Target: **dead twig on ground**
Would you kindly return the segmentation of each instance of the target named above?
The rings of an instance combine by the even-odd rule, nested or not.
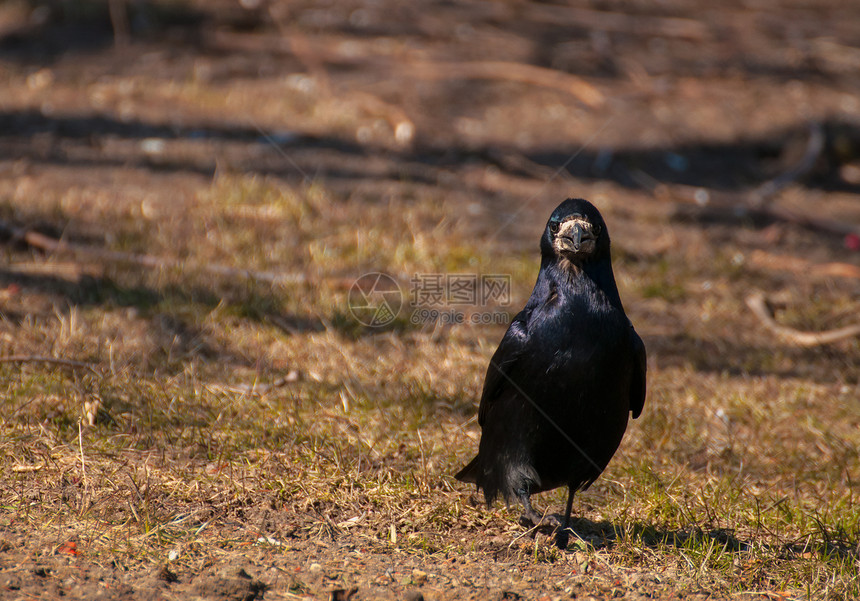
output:
[[[374,94],[352,90],[335,90],[324,64],[332,55],[328,49],[321,48],[318,42],[314,42],[305,34],[295,28],[289,27],[284,19],[274,7],[270,7],[269,14],[278,27],[290,53],[302,63],[317,83],[323,96],[330,99],[338,98],[356,104],[364,111],[374,116],[381,116],[390,126],[396,141],[401,144],[407,144],[413,141],[415,130],[415,124],[406,114],[401,107],[385,101]],[[234,41],[237,37],[221,36]]]
[[[82,420],[78,419],[78,434],[79,452],[81,468],[81,477],[84,487],[84,493],[85,499],[88,495],[89,489],[89,485],[87,476],[85,458],[83,446],[82,425]]]
[[[407,73],[414,77],[426,79],[479,79],[520,82],[558,90],[569,94],[584,104],[592,108],[597,108],[605,104],[605,97],[598,89],[580,77],[561,71],[522,63],[505,61],[472,61],[460,62],[417,61],[407,64]]]
[[[708,40],[711,36],[708,25],[700,21],[688,18],[666,17],[595,10],[550,4],[531,4],[525,17],[532,21],[577,27],[590,30],[599,30],[651,37],[670,37],[700,41]]]
[[[860,324],[856,324],[837,329],[820,332],[807,332],[780,325],[774,319],[765,297],[762,293],[757,292],[747,296],[745,302],[754,315],[760,320],[765,327],[778,336],[795,345],[806,347],[818,346],[832,343],[853,337],[860,336]]]
[[[262,396],[277,388],[283,387],[289,384],[297,382],[301,379],[300,373],[296,370],[290,370],[286,375],[273,381],[271,384],[263,384],[256,382],[253,384],[243,384],[212,387],[241,394],[254,394]]]
[[[77,369],[87,369],[98,375],[101,373],[96,369],[95,364],[86,362],[59,358],[34,355],[13,355],[11,356],[0,357],[0,363],[47,363]]]
[[[282,28],[282,36],[261,39],[257,36],[227,32],[219,32],[213,35],[214,44],[225,50],[260,50],[294,56],[303,63],[311,76],[319,80],[323,93],[330,96],[332,92],[328,86],[329,79],[324,69],[324,63],[356,65],[366,65],[373,62],[379,68],[404,77],[435,80],[446,79],[476,79],[519,82],[559,90],[569,94],[581,102],[593,108],[602,106],[605,102],[605,97],[597,88],[578,76],[559,70],[511,61],[452,61],[406,55],[397,57],[381,54],[364,40],[351,40],[348,44],[322,38],[312,40],[306,36],[295,39],[290,29]]]
[[[676,184],[672,185],[663,184],[642,171],[634,171],[630,173],[633,180],[656,196],[670,199],[698,207],[693,211],[730,215],[736,219],[748,218],[792,223],[810,230],[842,236],[860,235],[860,227],[847,222],[814,216],[789,209],[769,205],[774,197],[787,186],[808,174],[813,168],[824,147],[824,134],[820,124],[810,125],[810,134],[806,149],[800,161],[785,172],[746,193],[734,193],[711,190],[701,187]]]
[[[762,208],[774,198],[785,187],[809,173],[815,165],[824,148],[825,136],[822,126],[818,123],[811,123],[808,142],[804,154],[798,163],[783,173],[759,186],[749,196],[749,202],[753,207]]]
[[[0,233],[26,245],[46,252],[63,255],[70,255],[78,259],[83,258],[107,262],[128,263],[155,269],[160,268],[165,269],[191,267],[213,275],[229,277],[240,277],[270,283],[304,283],[307,278],[303,273],[282,273],[236,268],[215,264],[193,265],[181,260],[168,259],[145,254],[106,250],[87,245],[71,243],[61,239],[59,240],[34,231],[16,227],[6,222],[0,221]]]
[[[325,67],[325,63],[357,65],[373,62],[407,79],[412,78],[436,80],[475,79],[519,82],[558,90],[568,94],[591,108],[601,107],[605,102],[605,97],[597,88],[578,76],[559,70],[511,61],[451,61],[409,56],[394,57],[382,55],[365,40],[351,40],[349,44],[337,43],[318,37],[314,39],[295,31],[280,20],[276,20],[282,36],[264,40],[241,34],[218,32],[213,38],[216,45],[228,49],[245,49],[252,48],[293,55],[305,66],[308,72],[319,83],[323,96],[332,97],[334,93]],[[414,131],[414,123],[408,119],[402,109],[367,92],[350,91],[339,96],[348,98],[369,109],[379,110],[398,135],[399,142],[406,137],[406,132]]]

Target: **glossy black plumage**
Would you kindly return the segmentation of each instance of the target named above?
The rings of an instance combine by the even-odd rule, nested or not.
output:
[[[515,317],[492,358],[486,376],[478,417],[482,432],[478,455],[455,476],[462,481],[475,483],[482,490],[489,505],[499,494],[509,502],[517,498],[525,508],[524,518],[534,523],[541,521],[530,505],[529,495],[563,486],[570,488],[563,527],[557,531],[557,543],[565,547],[574,491],[586,488],[599,476],[617,449],[626,429],[629,412],[636,419],[643,409],[646,385],[646,358],[644,345],[624,312],[612,271],[609,238],[602,216],[590,202],[580,199],[567,199],[553,211],[541,239],[541,265],[535,287],[524,309]]]

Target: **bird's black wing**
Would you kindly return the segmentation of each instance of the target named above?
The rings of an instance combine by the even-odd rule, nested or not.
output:
[[[646,379],[647,361],[646,350],[643,342],[631,324],[630,331],[634,354],[634,368],[630,394],[630,408],[633,419],[638,418],[642,411],[644,404],[646,393]]]
[[[528,336],[528,322],[532,308],[528,306],[515,317],[490,361],[485,379],[479,410],[478,418],[479,424],[483,426],[490,407],[495,399],[508,387],[512,384],[511,378],[517,363],[522,356],[525,349]]]

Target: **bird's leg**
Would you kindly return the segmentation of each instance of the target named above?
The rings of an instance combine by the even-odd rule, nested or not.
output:
[[[569,494],[566,507],[563,525],[558,530],[556,534],[556,545],[561,549],[566,549],[568,543],[570,528],[570,519],[572,510],[572,506],[575,490],[573,487],[569,487]]]
[[[538,513],[532,508],[530,500],[530,492],[526,489],[522,489],[517,492],[518,500],[523,504],[524,511],[520,518],[520,523],[525,526],[533,526],[540,527],[544,526],[557,527],[560,525],[557,519],[553,515],[543,516]]]
[[[520,522],[525,525],[537,525],[541,520],[541,516],[532,508],[530,500],[530,492],[526,489],[520,489],[517,494],[519,500],[523,506],[523,513],[520,519]]]

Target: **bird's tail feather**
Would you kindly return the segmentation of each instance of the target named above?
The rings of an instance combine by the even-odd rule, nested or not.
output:
[[[463,482],[475,484],[484,493],[485,501],[490,507],[500,491],[500,486],[496,479],[491,476],[490,477],[485,473],[480,454],[479,454],[455,475],[455,478]],[[505,494],[507,502],[514,499],[514,494]]]
[[[474,458],[463,468],[455,475],[455,478],[463,482],[477,484],[480,471],[479,466],[479,455]]]

